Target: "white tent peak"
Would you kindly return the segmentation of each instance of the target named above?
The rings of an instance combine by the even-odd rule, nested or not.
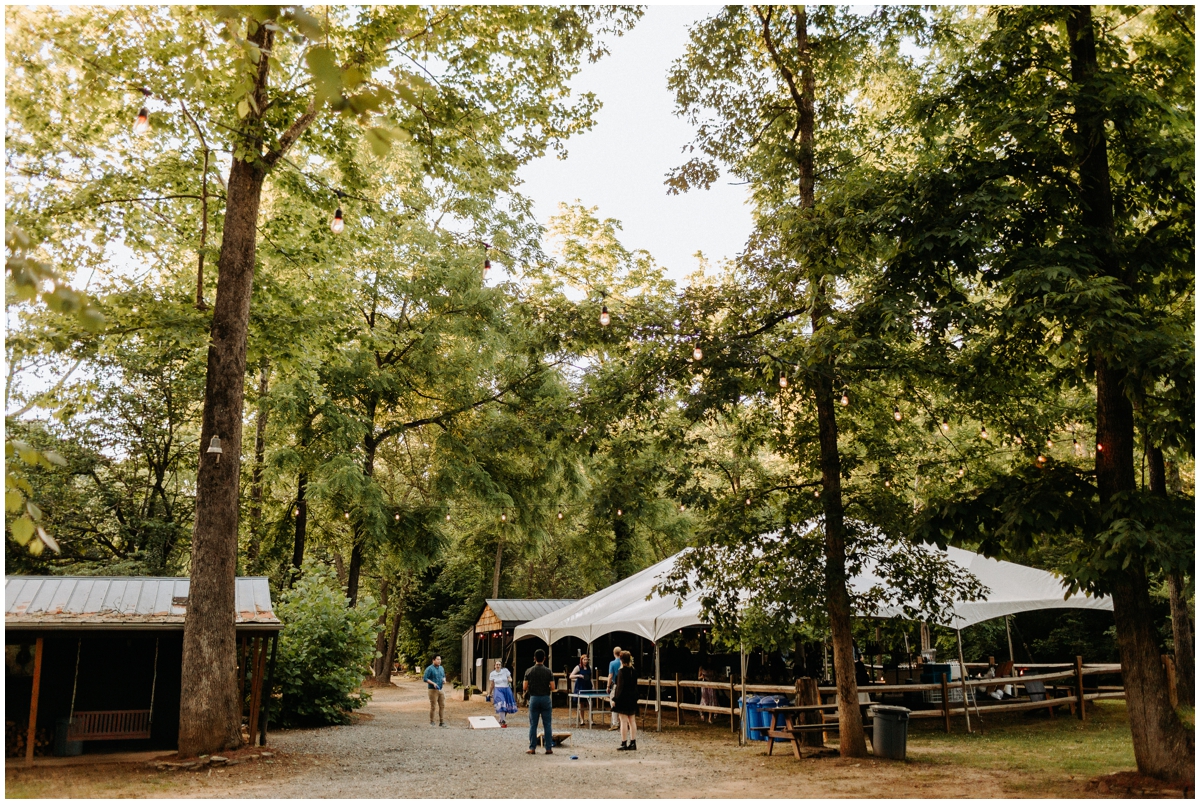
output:
[[[700,591],[694,590],[681,600],[675,595],[658,596],[654,591],[685,550],[570,605],[517,627],[514,634],[515,639],[537,637],[549,644],[569,635],[590,643],[603,635],[615,632],[626,632],[655,641],[683,627],[709,625],[701,616]],[[976,601],[957,601],[952,605],[951,624],[960,629],[997,617],[1032,610],[1074,608],[1112,611],[1110,598],[1069,592],[1061,579],[1050,572],[987,557],[961,548],[949,547],[945,551],[929,547],[970,572],[989,590],[984,599]],[[865,591],[883,581],[868,570],[850,580],[855,591]],[[901,607],[887,607],[871,614],[881,617],[905,616]]]

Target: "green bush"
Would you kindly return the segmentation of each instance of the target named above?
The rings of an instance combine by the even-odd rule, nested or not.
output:
[[[275,689],[282,694],[280,705],[271,713],[273,721],[283,726],[336,724],[348,722],[350,712],[364,705],[370,696],[359,687],[370,672],[370,665],[376,656],[375,643],[380,612],[371,598],[360,598],[358,608],[351,608],[331,571],[315,564],[306,566],[303,577],[281,595],[276,611],[284,626],[279,639]]]

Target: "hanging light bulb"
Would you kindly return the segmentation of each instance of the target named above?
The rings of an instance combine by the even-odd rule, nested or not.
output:
[[[618,508],[616,512],[617,516],[619,517],[623,515],[623,513],[622,509]]]
[[[606,327],[610,325],[611,319],[609,312],[605,304],[602,304],[602,309],[600,315],[600,323],[602,327]]]
[[[981,439],[986,440],[990,437],[985,425],[981,427],[980,435]]]
[[[786,375],[781,374],[779,378],[779,388],[784,389],[788,387],[788,381]]]
[[[815,488],[814,493],[814,497],[819,499],[820,495],[820,490]]]
[[[507,517],[505,513],[502,513],[500,518],[502,522],[506,522],[507,521]]]
[[[1052,449],[1054,445],[1053,441],[1049,438],[1047,438],[1046,443],[1047,450],[1048,449]]]
[[[701,361],[703,357],[703,352],[701,348],[697,345],[693,351],[693,360],[697,362]]]
[[[1040,464],[1044,464],[1047,460],[1047,459],[1044,455],[1040,454],[1037,457],[1037,462]]]
[[[1103,451],[1103,445],[1100,443],[1096,443],[1096,448],[1097,452],[1099,452]]]
[[[293,516],[298,516],[299,514],[299,509],[298,507],[293,509]]]
[[[445,517],[445,521],[449,522],[451,518],[450,514],[447,514]]]
[[[680,511],[682,512],[686,510],[686,506],[683,504],[681,504],[679,508]]]
[[[894,408],[893,415],[894,420],[898,422],[902,420],[903,416],[897,404]]]
[[[890,480],[885,480],[884,483],[884,487],[886,488],[890,488],[891,486]]]
[[[943,432],[949,432],[950,424],[947,419],[944,418],[941,423],[941,428]]]
[[[400,516],[398,513],[394,515],[394,521],[398,521],[397,522],[400,520]]]
[[[840,404],[844,407],[849,406],[850,402],[848,395],[848,392],[844,390],[840,398]]]
[[[561,510],[557,513],[557,519],[561,521],[564,517],[564,516]]]
[[[965,475],[966,469],[965,471],[965,466],[960,466],[956,474],[957,478],[961,478]]]
[[[485,257],[483,268],[484,274],[486,277],[491,268],[490,259]]]
[[[150,128],[148,108],[143,106],[139,111],[133,126],[133,133],[140,136],[146,134]]]
[[[343,233],[345,224],[342,210],[339,206],[336,210],[330,225],[331,231],[335,234]]]
[[[745,503],[747,506],[751,505],[751,500],[750,498],[746,498]]]
[[[344,515],[344,519],[348,520],[350,517],[350,516],[349,512],[345,512]]]
[[[1023,438],[1019,435],[1018,435],[1014,437],[1014,440],[1017,445],[1023,445]]]

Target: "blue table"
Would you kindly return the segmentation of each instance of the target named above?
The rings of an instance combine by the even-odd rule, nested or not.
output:
[[[576,710],[577,714],[581,711],[580,709],[584,700],[588,702],[588,726],[590,730],[593,725],[593,702],[599,700],[607,700],[609,694],[604,690],[588,690],[575,693],[569,693],[568,698],[568,719],[571,720],[571,700],[575,698],[576,704]]]

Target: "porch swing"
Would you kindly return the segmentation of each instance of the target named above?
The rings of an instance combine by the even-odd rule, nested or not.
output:
[[[75,711],[82,642],[82,637],[78,641],[76,662],[68,725],[67,740],[73,742],[81,741],[150,739],[157,678],[159,647],[159,638],[156,637],[151,691],[148,709],[92,711]]]

